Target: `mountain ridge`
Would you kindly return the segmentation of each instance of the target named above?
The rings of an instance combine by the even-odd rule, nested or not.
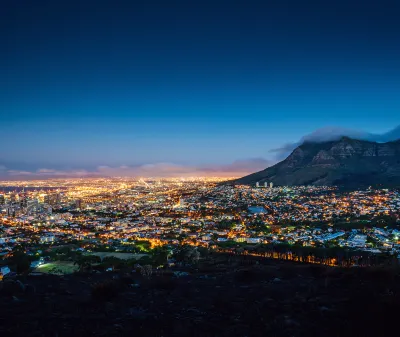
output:
[[[272,166],[234,181],[235,184],[255,185],[257,183],[272,182],[275,186],[290,185],[318,185],[352,187],[363,187],[373,185],[378,185],[386,187],[393,186],[400,186],[400,139],[384,143],[357,139],[343,136],[338,140],[318,142],[307,141],[296,147],[286,159]]]
[[[330,141],[336,141],[345,136],[355,139],[382,143],[383,142],[388,142],[400,139],[400,125],[384,133],[372,133],[357,129],[352,129],[334,126],[330,126],[317,129],[301,138],[298,142],[288,143],[281,147],[270,150],[273,153],[281,160],[287,157],[295,148],[304,143],[309,141],[318,143]]]

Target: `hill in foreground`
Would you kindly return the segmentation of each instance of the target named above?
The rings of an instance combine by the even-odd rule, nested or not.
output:
[[[358,188],[371,186],[392,187],[400,186],[400,140],[392,142],[380,143],[353,139],[343,136],[340,140],[320,143],[307,142],[299,146],[283,161],[262,171],[254,173],[234,181],[237,184],[255,185],[257,183],[271,182],[276,186],[316,185],[323,186],[339,186],[353,188]]]
[[[4,280],[0,290],[0,333],[10,336],[187,336],[341,336],[387,336],[398,328],[397,318],[400,307],[400,275],[396,267],[378,268],[335,268],[318,265],[307,265],[290,262],[223,255],[217,255],[194,268],[183,268],[189,275],[176,278],[170,270],[146,279],[132,272],[118,272],[67,275],[62,277],[47,275],[22,277],[6,286]]]

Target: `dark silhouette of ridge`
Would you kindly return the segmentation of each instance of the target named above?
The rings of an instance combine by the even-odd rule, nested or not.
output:
[[[382,143],[364,140],[359,140],[348,137],[342,137],[338,140],[318,143],[314,142],[305,142],[299,146],[284,160],[268,168],[233,181],[233,183],[239,184],[254,185],[258,182],[262,184],[271,182],[276,186],[290,185],[294,186],[301,185],[338,186],[352,188],[368,187],[369,186],[394,187],[400,186],[400,140]]]

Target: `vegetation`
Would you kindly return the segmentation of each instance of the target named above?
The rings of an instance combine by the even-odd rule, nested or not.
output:
[[[77,271],[78,271],[79,267],[80,266],[78,266],[72,262],[60,261],[54,261],[56,262],[52,262],[41,265],[36,268],[35,268],[34,272],[59,275],[71,274]]]
[[[138,334],[145,336],[187,336],[191,334],[206,336],[212,334],[218,336],[246,336],[251,331],[257,331],[253,335],[282,337],[293,336],[387,336],[398,327],[396,317],[399,309],[400,269],[396,265],[361,268],[334,268],[321,265],[304,264],[262,258],[255,256],[211,252],[207,258],[201,258],[197,263],[189,265],[183,262],[174,268],[158,271],[154,269],[150,277],[126,267],[118,271],[107,273],[81,273],[58,276],[53,275],[25,276],[0,282],[0,304],[2,308],[2,323],[0,328],[15,336],[46,335],[52,336],[89,335],[116,336]],[[183,247],[175,252],[185,261],[191,251],[190,247]],[[14,324],[17,320],[24,324]],[[367,320],[368,324],[359,324]]]
[[[15,250],[10,254],[6,260],[11,270],[19,274],[29,271],[30,267],[31,259],[23,250],[19,249]]]
[[[83,255],[91,256],[95,256],[100,258],[100,260],[105,259],[103,258],[113,257],[124,260],[133,259],[139,259],[146,255],[146,254],[125,253],[115,252],[88,252]]]
[[[378,254],[360,250],[337,247],[316,247],[296,245],[291,245],[287,243],[277,243],[279,244],[236,245],[236,248],[219,247],[218,251],[237,255],[246,256],[250,255],[265,258],[271,258],[283,260],[288,260],[306,263],[314,263],[333,266],[350,267],[355,265],[360,266],[375,266],[390,263],[398,263],[397,257],[389,254]]]
[[[108,280],[106,281],[97,283],[93,285],[92,284],[91,294],[94,299],[99,300],[109,300],[117,296],[121,289],[120,286],[119,282],[117,282],[112,280]]]

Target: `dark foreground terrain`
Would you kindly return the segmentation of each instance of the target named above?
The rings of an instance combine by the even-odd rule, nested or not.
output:
[[[189,272],[188,276],[174,277],[173,270],[153,275],[148,280],[139,273],[116,272],[68,275],[63,277],[49,275],[20,277],[15,280],[6,280],[1,283],[0,298],[0,332],[2,336],[220,336],[389,336],[398,329],[400,306],[400,276],[396,266],[369,269],[353,268],[344,269],[271,260],[240,260],[235,257],[221,255],[202,262],[195,268],[180,268],[174,269]]]

